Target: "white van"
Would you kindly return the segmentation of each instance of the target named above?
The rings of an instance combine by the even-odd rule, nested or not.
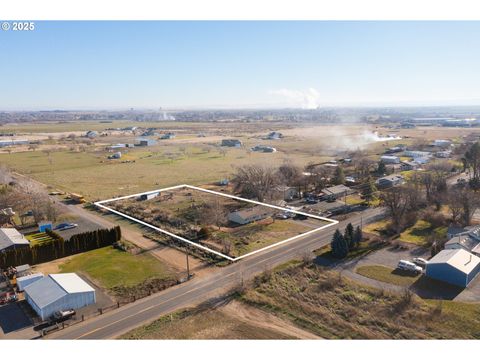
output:
[[[421,273],[423,269],[419,266],[409,261],[404,260],[400,260],[397,266],[397,269],[407,271],[411,271],[417,273]]]

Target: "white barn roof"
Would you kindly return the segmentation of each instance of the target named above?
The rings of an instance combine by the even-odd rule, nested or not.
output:
[[[28,245],[29,243],[27,239],[20,233],[15,229],[13,228],[0,228],[0,250],[7,248],[13,245]]]
[[[33,302],[40,308],[42,308],[69,294],[85,292],[94,292],[95,290],[77,275],[74,273],[68,273],[64,274],[52,274],[37,281],[25,288],[25,291]]]
[[[94,291],[94,289],[87,283],[77,275],[74,273],[65,273],[63,274],[53,274],[49,275],[54,281],[68,293],[76,293]]]
[[[436,256],[429,260],[429,265],[434,264],[447,264],[464,273],[468,274],[473,271],[480,262],[480,258],[472,254],[465,250],[461,249],[453,249],[449,250],[443,250],[439,252]]]

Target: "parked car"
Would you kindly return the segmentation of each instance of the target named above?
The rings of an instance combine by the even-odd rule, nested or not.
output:
[[[76,314],[75,310],[71,309],[67,310],[57,311],[55,311],[53,315],[50,318],[51,322],[61,322],[69,319]]]
[[[423,270],[424,269],[419,266],[418,267],[415,263],[405,260],[400,260],[397,266],[398,271],[399,270],[408,271],[416,273],[421,273]]]
[[[312,197],[307,197],[305,201],[308,204],[314,204],[318,203],[318,200]]]
[[[287,214],[285,213],[277,213],[275,216],[276,219],[285,220],[289,218]]]
[[[308,217],[306,215],[302,214],[296,214],[295,219],[298,220],[306,220]]]
[[[428,263],[428,261],[427,260],[423,258],[417,257],[412,260],[414,264],[421,266],[421,267],[425,267]]]
[[[74,228],[78,227],[78,224],[72,223],[61,223],[55,227],[55,230],[65,230]]]

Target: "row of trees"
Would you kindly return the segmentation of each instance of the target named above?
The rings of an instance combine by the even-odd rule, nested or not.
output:
[[[30,211],[36,223],[45,220],[56,221],[58,216],[58,211],[55,205],[45,192],[41,185],[29,179],[17,176],[13,176],[5,166],[0,166],[0,209],[8,208],[12,208],[21,215]],[[7,216],[0,216],[0,225],[8,223],[12,220]],[[26,219],[22,216],[19,216],[23,226]]]
[[[358,225],[355,229],[351,223],[348,223],[345,229],[343,235],[338,228],[334,234],[331,241],[331,252],[334,257],[342,259],[346,257],[350,251],[358,247],[363,238],[363,234],[361,229]]]
[[[238,193],[243,197],[255,199],[262,202],[277,195],[275,188],[279,185],[285,185],[295,187],[301,190],[307,191],[311,188],[319,191],[326,187],[330,182],[336,184],[345,184],[345,176],[343,168],[339,165],[332,174],[330,170],[319,167],[308,167],[307,172],[305,172],[299,167],[295,165],[289,160],[285,160],[283,164],[277,168],[269,166],[251,165],[242,166],[237,168],[231,182],[234,187],[234,191]]]
[[[26,264],[33,265],[50,261],[60,258],[112,245],[121,239],[121,231],[119,226],[109,229],[101,229],[72,236],[69,241],[65,241],[61,236],[52,232],[48,232],[52,240],[45,243],[29,247],[21,248],[0,252],[0,268],[14,267],[19,265]]]

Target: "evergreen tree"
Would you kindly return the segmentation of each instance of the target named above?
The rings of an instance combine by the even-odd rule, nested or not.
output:
[[[359,227],[361,226],[357,226],[353,234],[353,244],[354,242],[355,246],[359,246],[361,241],[363,240],[363,233],[361,228]]]
[[[348,252],[348,245],[345,240],[344,237],[338,229],[337,229],[334,234],[331,243],[331,247],[332,255],[335,257],[339,258],[343,258],[347,256]]]
[[[383,175],[387,173],[387,169],[385,163],[381,161],[378,163],[377,172],[379,175]]]
[[[343,168],[341,166],[337,166],[335,170],[334,178],[333,181],[335,185],[338,185],[345,184],[345,176]]]
[[[351,249],[355,246],[354,239],[354,229],[352,224],[350,223],[348,223],[345,229],[344,235],[344,239],[347,244],[349,249]]]
[[[367,185],[363,192],[364,199],[366,200],[368,205],[375,199],[375,193],[377,192],[377,188],[375,184],[375,183],[371,177],[369,177],[367,183]]]

